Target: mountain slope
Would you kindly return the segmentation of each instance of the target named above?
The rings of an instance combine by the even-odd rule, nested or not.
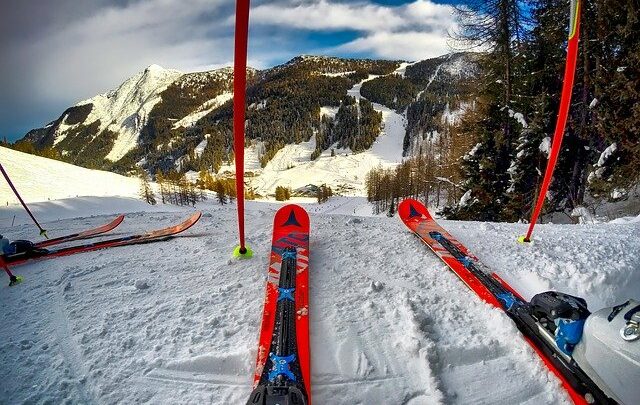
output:
[[[160,95],[170,84],[183,75],[180,71],[164,69],[157,65],[152,65],[130,78],[115,90],[81,101],[63,113],[60,118],[42,129],[34,130],[26,135],[25,139],[42,147],[47,146],[56,148],[64,156],[76,156],[70,161],[82,164],[103,159],[110,161],[120,160],[128,151],[137,146],[139,136],[148,119],[150,113],[156,104],[161,101]]]
[[[248,69],[246,136],[250,145],[247,150],[247,168],[256,176],[252,184],[262,196],[272,194],[278,185],[296,188],[325,183],[351,195],[365,195],[364,179],[368,171],[376,166],[390,167],[400,162],[403,156],[416,152],[433,140],[432,133],[444,133],[451,122],[445,117],[455,117],[467,94],[457,85],[473,75],[473,58],[468,54],[453,54],[413,63],[311,56],[299,56],[282,65],[261,71]],[[64,159],[75,164],[126,173],[139,165],[151,174],[175,170],[194,173],[204,170],[216,173],[229,171],[232,160],[232,89],[233,71],[229,68],[185,74],[152,66],[127,81],[117,90],[82,102],[66,111],[59,119],[47,127],[30,132],[23,140],[42,148],[49,146]]]
[[[55,160],[40,157],[12,150],[4,147],[0,147],[0,161],[23,198],[26,202],[45,201],[80,196],[115,196],[138,197],[140,184],[140,179],[122,176],[114,173],[96,170],[91,170]],[[2,177],[0,183],[0,204],[4,205],[20,203]]]

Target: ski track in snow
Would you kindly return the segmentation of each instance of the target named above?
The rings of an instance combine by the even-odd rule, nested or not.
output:
[[[205,212],[201,222],[182,236],[167,242],[110,249],[28,264],[13,269],[26,280],[17,287],[0,287],[2,311],[0,337],[0,403],[244,403],[250,392],[271,238],[271,221],[278,204],[247,202],[247,242],[254,250],[254,258],[240,262],[229,257],[236,240],[236,214],[233,206],[220,207],[209,202],[198,207]],[[504,314],[477,299],[397,218],[342,215],[354,211],[365,216],[366,202],[357,198],[337,198],[324,205],[306,204],[311,215],[310,302],[313,401],[318,404],[453,404],[488,403],[560,404],[569,402],[558,381],[550,374]],[[444,226],[526,297],[549,288],[585,296],[593,309],[636,296],[640,285],[640,259],[637,255],[640,228],[637,223],[560,226],[540,225],[532,245],[519,245],[514,240],[526,225],[444,221]],[[53,236],[102,224],[112,215],[48,221],[77,216],[78,209],[87,210],[84,199],[68,199],[65,204],[41,203],[40,217]],[[122,234],[161,227],[185,218],[191,210],[163,206],[141,210],[142,204],[121,198],[121,206],[131,205],[125,220],[115,233]],[[13,239],[34,237],[33,225],[26,222],[0,231]],[[110,198],[102,206],[106,213],[117,199]],[[0,208],[3,217],[18,208]]]

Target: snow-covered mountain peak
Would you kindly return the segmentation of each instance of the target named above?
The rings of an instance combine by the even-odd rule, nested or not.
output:
[[[178,70],[165,69],[158,65],[150,65],[150,66],[128,79],[116,89],[111,91],[80,102],[75,106],[92,105],[91,111],[82,124],[89,125],[97,121],[100,122],[98,133],[108,129],[117,135],[112,150],[107,154],[106,159],[116,161],[122,158],[127,152],[135,147],[141,130],[146,123],[149,114],[155,105],[161,100],[160,95],[168,86],[184,74]],[[56,132],[55,143],[62,141],[66,135],[67,126],[63,123]]]
[[[167,70],[161,66],[156,64],[151,64],[146,68],[144,72],[146,73],[151,72],[161,72]]]

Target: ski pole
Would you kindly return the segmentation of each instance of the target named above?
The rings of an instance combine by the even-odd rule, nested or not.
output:
[[[46,230],[42,228],[34,216],[31,212],[13,184],[7,173],[0,163],[0,170],[5,178],[10,187],[26,211],[40,231],[40,235],[48,239],[47,232]]]

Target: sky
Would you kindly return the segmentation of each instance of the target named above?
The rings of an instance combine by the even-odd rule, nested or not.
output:
[[[225,0],[3,0],[0,15],[0,137],[15,141],[31,129],[41,127],[54,120],[67,108],[82,100],[118,87],[124,80],[152,64],[188,72],[206,70],[232,65],[235,1]],[[387,59],[420,60],[448,53],[448,32],[455,27],[452,9],[457,0],[253,0],[251,4],[248,64],[259,69],[274,66],[301,54],[325,55]]]

